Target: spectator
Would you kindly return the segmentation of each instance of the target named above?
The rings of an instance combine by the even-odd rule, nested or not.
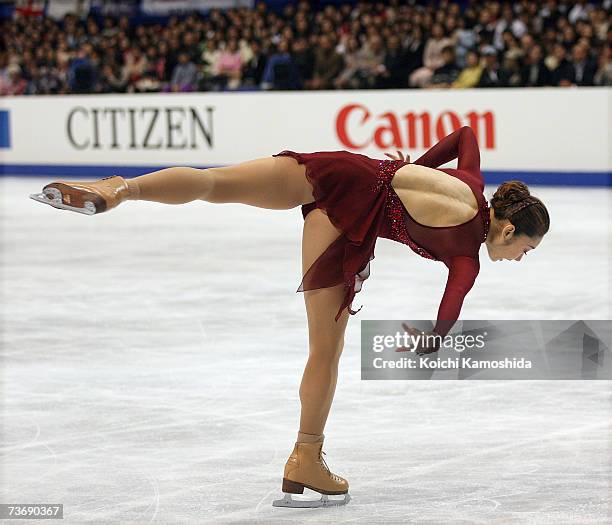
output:
[[[467,60],[467,65],[460,73],[457,79],[452,84],[452,88],[471,88],[478,85],[482,72],[482,67],[480,64],[480,58],[478,54],[475,50],[468,51],[466,56]]]
[[[612,59],[610,55],[610,46],[605,46],[600,53],[598,59],[598,68],[594,76],[594,84],[600,86],[612,86]]]
[[[563,30],[561,38],[561,42],[568,51],[575,43],[577,39],[576,34],[572,26],[567,25]]]
[[[540,87],[550,84],[549,71],[544,62],[541,45],[534,45],[529,51],[523,66],[520,69],[520,85],[530,87]]]
[[[300,89],[302,85],[299,72],[292,58],[287,40],[283,39],[279,43],[278,50],[269,57],[264,72],[261,85],[263,89]]]
[[[529,18],[527,12],[523,10],[519,13],[518,17],[514,19],[511,25],[511,29],[514,36],[519,39],[528,33],[529,22]]]
[[[511,28],[514,17],[511,4],[508,3],[504,5],[502,12],[502,18],[495,23],[495,26],[493,38],[493,44],[496,49],[501,50],[505,48],[507,34],[512,35]]]
[[[217,77],[223,79],[222,86],[233,90],[240,87],[243,62],[242,61],[242,55],[239,49],[238,41],[235,39],[231,39],[228,43],[227,48],[220,52],[217,63]]]
[[[252,29],[249,26],[243,29],[242,35],[239,39],[239,48],[242,60],[243,65],[245,64],[253,58],[253,54],[251,46],[251,42],[253,41],[254,37]]]
[[[524,53],[518,41],[514,36],[511,31],[505,31],[502,36],[503,45],[502,50],[503,56],[518,60],[523,57]]]
[[[474,31],[465,28],[465,20],[463,17],[458,19],[458,27],[454,34],[453,41],[455,45],[456,60],[459,67],[465,67],[467,64],[467,55],[468,51],[476,47],[476,36]]]
[[[166,68],[169,74],[168,82],[171,80],[172,73],[179,62],[178,57],[181,51],[179,39],[175,36],[171,35],[167,40],[166,61]],[[204,59],[200,58],[200,63],[202,63]]]
[[[427,39],[425,46],[423,57],[424,66],[413,72],[410,77],[409,82],[412,87],[422,87],[428,83],[435,70],[443,65],[442,49],[453,43],[445,36],[443,26],[439,23],[435,23],[432,28],[432,32],[431,37]]]
[[[201,88],[206,89],[212,89],[214,81],[218,75],[219,67],[218,69],[218,64],[221,51],[218,47],[217,41],[213,38],[210,38],[205,42],[203,50],[201,54],[202,70]]]
[[[57,68],[52,65],[43,65],[38,70],[38,77],[33,92],[37,94],[58,94],[62,87],[62,82],[57,70]]]
[[[340,72],[343,66],[343,59],[334,49],[332,41],[328,35],[321,35],[318,39],[319,46],[315,53],[315,59],[313,71],[313,79],[306,85],[312,89],[329,89],[333,88],[333,80]]]
[[[356,76],[358,69],[359,59],[358,55],[360,47],[358,37],[352,36],[346,41],[346,47],[343,58],[344,66],[342,70],[334,81],[334,87],[338,89],[353,88],[358,88],[358,80]]]
[[[142,76],[148,66],[147,59],[138,47],[134,46],[129,48],[124,55],[125,64],[123,74],[128,80],[128,84],[135,84]]]
[[[379,77],[385,70],[383,64],[385,53],[380,36],[373,34],[366,43],[356,54],[356,71],[353,79],[357,87],[362,88],[374,88],[378,82]]]
[[[134,84],[136,91],[141,92],[157,92],[161,90],[164,77],[164,72],[165,58],[158,57],[158,51],[156,47],[151,45],[147,49],[145,56],[146,56],[146,64],[141,76]],[[113,83],[120,79],[115,78],[112,81]]]
[[[5,82],[2,94],[4,96],[11,96],[24,94],[27,88],[27,81],[23,78],[20,66],[16,64],[12,64],[7,67],[7,80]]]
[[[261,48],[261,43],[257,40],[253,40],[251,43],[252,58],[244,64],[242,75],[243,85],[252,86],[259,86],[261,84],[266,63],[266,57]]]
[[[588,0],[578,0],[571,9],[568,15],[568,19],[571,24],[576,24],[580,20],[587,20],[589,12],[592,10],[592,6],[586,2]]]
[[[594,77],[597,67],[594,61],[591,60],[584,44],[575,44],[572,50],[571,79],[572,84],[580,86],[590,86],[594,85]]]
[[[170,81],[171,76],[171,72],[169,60],[169,49],[168,44],[164,39],[158,43],[156,47],[157,51],[157,60],[154,65],[157,76],[162,83],[166,83]],[[155,47],[154,42],[151,46]]]
[[[497,23],[489,7],[485,7],[480,10],[478,14],[478,23],[472,29],[478,43],[492,44],[495,35],[496,25]]]
[[[69,83],[71,91],[75,93],[87,93],[92,92],[96,82],[96,71],[90,60],[86,47],[84,46],[79,49],[76,57],[71,60],[69,68]]]
[[[314,54],[311,49],[306,38],[302,37],[298,37],[293,45],[292,54],[293,61],[297,68],[303,85],[311,81],[313,75],[314,63]]]
[[[450,87],[459,75],[460,71],[455,62],[455,54],[453,46],[447,46],[442,51],[443,65],[434,70],[433,74],[427,87],[434,88],[446,88]]]
[[[504,87],[508,85],[508,78],[509,76],[505,70],[500,67],[498,60],[497,53],[492,46],[486,46],[483,51],[484,59],[484,65],[478,85],[478,87]]]
[[[549,70],[549,77],[551,85],[556,86],[571,86],[573,72],[571,64],[567,58],[566,48],[560,43],[556,43],[553,47],[551,54],[544,60]]]
[[[65,40],[59,40],[56,55],[56,63],[61,64],[69,63],[70,59],[72,58],[72,54],[69,50],[67,44]]]
[[[194,34],[192,31],[186,31],[182,36],[179,48],[180,52],[188,54],[188,61],[196,65],[198,61],[198,51]]]
[[[185,91],[193,91],[197,84],[197,69],[194,63],[190,61],[189,55],[185,52],[181,52],[178,56],[178,62],[173,71],[169,88],[172,92]]]
[[[595,38],[602,42],[606,41],[609,29],[611,29],[607,19],[607,15],[606,11],[602,8],[597,8],[589,11],[589,20],[591,25],[592,25]]]
[[[522,82],[521,77],[521,68],[518,59],[514,58],[510,56],[506,55],[503,59],[501,68],[503,73],[506,77],[506,83],[508,87],[520,87]]]
[[[406,50],[407,64],[407,71],[409,76],[414,71],[422,67],[423,65],[423,59],[425,44],[422,28],[417,25],[413,29],[409,36],[406,40],[404,44]]]
[[[103,67],[101,77],[98,87],[98,91],[102,93],[120,93],[126,91],[127,83],[127,79],[123,74],[121,68],[108,64]]]
[[[407,87],[408,73],[408,61],[406,53],[401,46],[400,38],[396,35],[391,35],[388,39],[388,44],[383,63],[384,68],[378,76],[378,82],[377,87],[382,88],[402,88]]]
[[[108,16],[103,20],[102,38],[111,38],[117,35],[119,30],[115,23],[115,21],[112,17]]]

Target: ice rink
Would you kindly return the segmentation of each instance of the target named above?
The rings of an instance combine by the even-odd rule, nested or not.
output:
[[[446,279],[445,265],[418,257],[406,247],[380,238],[369,278],[352,305],[364,309],[350,319],[335,401],[326,430],[326,458],[331,470],[350,480],[352,500],[346,507],[327,509],[272,508],[271,502],[279,496],[283,467],[297,435],[299,408],[298,388],[307,353],[306,319],[302,294],[294,293],[300,281],[301,211],[269,211],[242,206],[195,203],[178,207],[131,201],[110,212],[92,217],[54,209],[27,198],[52,178],[0,178],[2,347],[1,503],[64,503],[64,523],[343,524],[608,524],[612,522],[612,386],[610,381],[360,381],[360,319],[434,319]],[[518,262],[491,262],[481,247],[481,273],[462,310],[463,319],[610,319],[611,189],[531,188],[547,204],[553,224],[539,247]]]

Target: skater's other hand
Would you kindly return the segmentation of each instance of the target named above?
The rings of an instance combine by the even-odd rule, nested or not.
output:
[[[403,328],[417,343],[408,348],[404,347],[400,347],[396,349],[396,352],[404,352],[408,351],[416,353],[418,355],[424,355],[436,352],[439,350],[439,335],[432,331],[423,331],[410,326],[405,323],[401,323]],[[437,336],[435,337],[429,337],[427,336]]]
[[[407,155],[405,158],[400,150],[396,150],[397,152],[397,156],[389,154],[390,153],[385,153],[385,155],[394,160],[402,161],[410,163],[410,155]]]

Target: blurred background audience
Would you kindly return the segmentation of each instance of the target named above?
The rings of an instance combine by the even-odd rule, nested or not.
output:
[[[273,8],[260,1],[252,8],[213,9],[207,12],[148,19],[124,16],[114,17],[88,13],[66,15],[60,20],[46,16],[42,10],[14,9],[0,21],[0,95],[188,91],[366,89],[577,86],[611,85],[612,0],[594,1],[551,0],[428,2],[391,0],[387,2],[275,2]]]

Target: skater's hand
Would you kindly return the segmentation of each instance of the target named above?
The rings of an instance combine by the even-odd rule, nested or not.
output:
[[[410,163],[410,155],[407,155],[405,159],[400,150],[396,150],[398,155],[397,156],[389,154],[390,153],[385,153],[385,155],[394,160],[403,161],[409,163]]]
[[[418,355],[424,355],[436,352],[439,350],[439,336],[434,338],[429,336],[435,336],[439,335],[432,331],[425,331],[419,330],[404,323],[401,324],[403,328],[417,343],[409,348],[403,347],[396,348],[396,352],[403,352],[410,351],[415,353]]]

